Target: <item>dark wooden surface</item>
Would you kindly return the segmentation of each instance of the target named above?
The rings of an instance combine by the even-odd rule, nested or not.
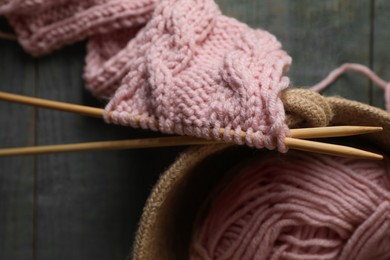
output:
[[[19,259],[125,259],[129,253],[141,211],[150,190],[157,178],[173,161],[182,148],[167,148],[130,151],[92,152],[7,158],[0,158],[0,259],[8,260]],[[369,66],[386,79],[390,79],[390,56],[388,48],[390,41],[389,27],[390,23],[390,2],[383,0],[260,0],[217,0],[225,13],[251,25],[269,30],[277,36],[294,60],[290,73],[293,86],[310,86],[321,80],[329,71],[345,62],[358,62]],[[0,40],[0,90],[80,104],[103,106],[83,90],[82,72],[85,42],[70,46],[45,57],[34,59],[28,55],[15,43]],[[107,125],[98,120],[60,112],[37,109],[19,105],[0,102],[0,147],[52,144],[143,137],[156,135],[149,132]],[[335,94],[383,107],[383,92],[362,76],[347,74],[328,90],[325,94]],[[6,28],[5,22],[1,21],[1,28]]]

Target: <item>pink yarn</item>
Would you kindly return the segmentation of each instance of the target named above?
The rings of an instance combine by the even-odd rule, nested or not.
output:
[[[251,259],[287,259],[291,260],[328,259],[348,259],[361,260],[374,259],[381,260],[390,259],[390,174],[390,161],[370,161],[290,152],[287,156],[274,155],[252,161],[244,167],[236,168],[230,173],[236,177],[221,189],[209,207],[201,228],[195,231],[191,248],[191,260],[232,259],[242,260]]]
[[[290,67],[291,59],[281,48],[280,44],[273,35],[261,30],[254,30],[234,19],[223,16],[213,0],[86,0],[82,1],[70,0],[0,0],[0,14],[6,15],[13,26],[19,40],[26,50],[35,55],[40,55],[90,36],[84,76],[89,90],[98,97],[107,99],[114,96],[106,108],[105,118],[106,122],[158,130],[162,132],[216,139],[263,148],[274,149],[285,152],[284,138],[290,133],[284,121],[285,117],[283,105],[278,94],[289,85],[289,79],[282,74]],[[242,132],[246,133],[245,141],[241,136]]]
[[[149,20],[151,15],[158,0],[85,0],[81,1],[71,0],[28,0],[24,1],[16,0],[3,1],[0,7],[0,14],[6,15],[10,23],[13,27],[18,37],[19,41],[28,52],[34,55],[40,55],[48,53],[65,45],[84,39],[89,36],[102,33],[106,33],[125,28],[133,28],[145,23]]]
[[[109,33],[92,36],[89,40],[87,47],[87,51],[86,62],[84,70],[84,78],[86,83],[86,87],[92,94],[101,99],[110,99],[119,86],[122,79],[128,71],[127,67],[125,66],[128,49],[126,47],[130,40],[135,36],[139,29],[138,27],[134,27],[116,31]]]
[[[385,92],[385,100],[386,108],[390,113],[390,82],[386,82],[382,79],[370,69],[364,65],[351,63],[347,63],[334,70],[323,80],[311,88],[314,91],[320,92],[326,88],[331,84],[339,77],[343,74],[349,71],[354,71],[362,74],[366,76],[372,80],[376,84],[382,88]]]
[[[261,30],[254,30],[234,19],[223,16],[213,0],[165,0],[158,4],[151,20],[128,44],[114,63],[109,63],[115,76],[117,68],[127,72],[118,90],[106,108],[105,117],[106,122],[158,130],[165,133],[173,133],[235,142],[241,144],[271,149],[278,147],[280,151],[286,151],[284,140],[289,131],[284,121],[285,117],[283,105],[278,95],[289,83],[289,78],[282,76],[291,63],[291,59],[281,48],[280,44],[273,35]],[[247,132],[247,138],[243,141],[240,135],[241,131]],[[230,131],[234,132],[233,138]]]

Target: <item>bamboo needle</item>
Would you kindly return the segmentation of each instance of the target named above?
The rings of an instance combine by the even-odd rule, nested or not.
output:
[[[15,41],[17,40],[17,36],[13,34],[10,33],[0,32],[0,39],[10,40],[11,41]]]
[[[295,138],[315,138],[345,136],[369,133],[383,131],[382,127],[343,126],[335,126],[333,127],[326,127],[299,129],[291,129],[291,136],[285,139],[286,145],[291,149],[302,150],[312,152],[329,154],[350,157],[376,159],[384,158],[380,155],[349,147],[302,140]],[[175,137],[168,137],[149,139],[143,139],[120,141],[115,141],[57,145],[34,147],[28,147],[0,149],[0,156],[20,155],[50,153],[92,150],[128,149],[186,145],[207,144],[217,143],[216,142],[190,137],[177,136]],[[1,92],[0,93],[0,100],[9,101],[19,103],[80,114],[93,117],[102,118],[104,111],[103,109],[48,100]],[[241,131],[241,137],[246,138],[247,134]],[[219,133],[223,134],[226,130],[221,128]],[[235,135],[234,131],[229,134]]]
[[[71,144],[40,146],[31,147],[13,148],[0,149],[0,157],[10,156],[31,155],[54,153],[61,153],[83,151],[93,151],[112,150],[129,149],[152,148],[174,146],[198,145],[224,143],[224,142],[213,141],[185,136],[175,136],[171,137],[165,137],[127,140],[113,141],[94,142]],[[384,159],[382,155],[377,154],[350,147],[297,139],[291,138],[286,138],[285,141],[286,145],[291,149],[300,150],[311,152],[334,155],[338,156],[355,158],[372,159],[379,160]]]
[[[0,92],[0,100],[46,108],[75,113],[96,118],[103,118],[104,109],[86,106],[73,104],[62,102],[43,99],[8,93],[4,92]],[[291,137],[296,138],[317,138],[332,137],[349,136],[361,134],[380,132],[384,129],[381,127],[359,126],[333,126],[331,127],[322,127],[312,128],[292,129],[291,132]],[[246,133],[241,131],[241,137],[246,139]],[[221,128],[219,133],[224,134],[225,129]],[[235,135],[234,130],[230,135]]]
[[[301,139],[318,138],[341,137],[358,135],[378,132],[383,131],[383,127],[369,126],[329,126],[327,127],[308,128],[292,129],[291,132],[292,137]]]
[[[155,138],[135,139],[129,140],[109,141],[93,142],[70,144],[40,146],[0,149],[0,157],[8,156],[27,155],[33,155],[53,153],[60,153],[84,151],[93,151],[116,150],[132,149],[149,148],[153,148],[173,146],[198,145],[223,143],[221,142],[212,141],[188,136],[175,136],[171,137],[161,137]]]
[[[3,92],[0,92],[0,100],[18,103],[26,105],[30,105],[45,108],[75,113],[91,117],[102,118],[104,110],[100,108],[97,108],[80,105],[66,103],[64,102],[55,101],[32,97],[31,97]]]
[[[339,145],[318,142],[306,140],[290,138],[285,138],[285,145],[291,149],[304,151],[331,155],[352,158],[365,159],[382,160],[383,156],[379,154],[374,153],[362,150],[356,148]]]

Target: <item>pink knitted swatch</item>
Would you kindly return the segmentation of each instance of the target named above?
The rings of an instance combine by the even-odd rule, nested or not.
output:
[[[95,34],[112,32],[119,29],[130,28],[146,23],[150,17],[158,0],[85,0],[81,1],[75,0],[63,0],[59,1],[49,0],[28,0],[24,1],[16,0],[9,0],[2,3],[0,7],[0,14],[6,15],[17,35],[19,41],[28,52],[34,55],[41,55],[50,52],[67,44],[70,44]]]
[[[191,260],[210,260],[214,259],[253,260],[284,259],[288,260],[337,259],[365,260],[369,259],[384,260],[390,259],[390,162],[362,160],[290,152],[285,156],[275,155],[253,161],[232,171],[233,179],[221,189],[212,202],[200,228],[195,232],[191,249]]]
[[[152,129],[167,133],[174,133],[234,142],[262,148],[273,149],[277,146],[280,151],[286,151],[283,140],[289,131],[284,121],[285,117],[283,105],[278,93],[289,85],[289,78],[282,76],[291,63],[291,58],[282,50],[280,44],[273,35],[261,30],[254,30],[234,19],[223,16],[213,0],[165,0],[158,4],[151,20],[124,49],[116,62],[110,64],[114,75],[118,69],[128,72],[120,87],[106,108],[105,117],[106,122]],[[241,131],[247,132],[247,137],[244,141],[240,135]]]

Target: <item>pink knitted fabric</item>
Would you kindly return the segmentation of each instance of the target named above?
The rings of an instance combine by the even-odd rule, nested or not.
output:
[[[34,55],[41,55],[50,52],[67,44],[70,44],[95,34],[111,32],[119,29],[130,28],[146,23],[150,18],[155,6],[157,0],[85,0],[81,1],[75,0],[63,0],[59,1],[49,0],[22,1],[16,0],[3,2],[0,10],[0,14],[6,15],[17,35],[19,41],[28,52]]]
[[[290,152],[285,156],[275,155],[253,161],[232,171],[233,180],[219,191],[209,208],[202,226],[195,232],[191,250],[191,260],[201,260],[224,259],[241,260],[284,259],[288,260],[337,259],[365,260],[369,259],[384,260],[390,259],[390,160],[378,161],[360,160]]]
[[[235,142],[241,144],[272,149],[276,147],[281,151],[287,151],[283,141],[289,130],[284,121],[285,117],[283,105],[278,93],[289,85],[289,78],[282,76],[291,63],[291,58],[282,50],[280,44],[273,35],[261,30],[254,30],[234,19],[223,16],[213,0],[167,0],[159,3],[151,20],[123,50],[115,63],[111,63],[112,75],[117,75],[116,70],[120,69],[127,72],[118,90],[106,108],[105,117],[106,122],[151,129],[167,133],[173,133]],[[241,131],[246,132],[247,137],[244,141],[240,135]]]
[[[101,99],[109,99],[118,88],[122,79],[128,71],[127,71],[125,66],[122,67],[119,61],[121,57],[125,57],[128,50],[125,48],[130,40],[135,36],[139,29],[137,26],[132,28],[127,28],[109,33],[92,36],[89,40],[87,47],[87,51],[86,62],[84,70],[84,78],[86,85],[86,87],[92,94]]]

